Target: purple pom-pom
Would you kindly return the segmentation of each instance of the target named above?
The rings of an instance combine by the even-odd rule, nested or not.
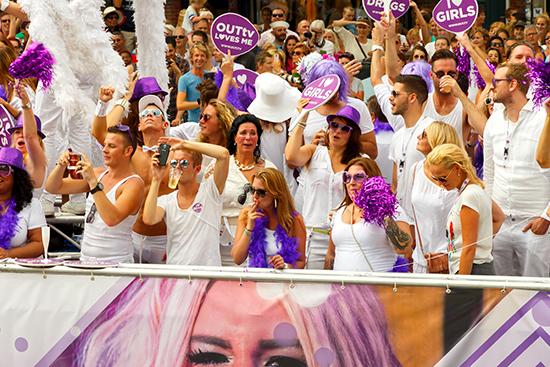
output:
[[[483,90],[486,86],[486,84],[484,80],[480,74],[478,69],[476,65],[474,65],[473,68],[473,72],[476,79],[476,83],[477,87]],[[493,73],[494,74],[496,67],[496,66],[491,63],[487,60],[486,59],[486,64]]]
[[[43,90],[47,90],[51,85],[53,78],[53,65],[56,61],[55,59],[42,43],[34,42],[24,51],[22,55],[12,62],[9,71],[11,76],[16,79],[36,78],[43,83]]]
[[[410,264],[408,259],[404,258],[398,256],[396,261],[393,266],[392,270],[390,272],[408,273]]]
[[[525,62],[530,71],[529,76],[534,93],[533,94],[533,103],[538,110],[550,96],[550,63],[547,63],[542,60],[538,59],[532,59]]]
[[[385,182],[383,178],[379,176],[376,176],[368,179],[357,193],[354,199],[355,204],[364,211],[362,218],[368,223],[374,223],[383,228],[384,226],[384,219],[388,217],[394,218],[397,206],[397,201],[395,196],[391,191],[391,187]]]
[[[470,69],[471,71],[470,62],[470,57],[468,52],[462,47],[457,47],[455,50],[455,54],[457,57],[459,61],[457,67],[457,71],[464,73],[467,77],[469,82],[470,82]]]

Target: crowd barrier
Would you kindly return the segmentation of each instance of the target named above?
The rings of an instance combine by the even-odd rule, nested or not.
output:
[[[342,272],[170,266],[126,264],[106,269],[75,269],[63,266],[45,269],[25,268],[8,261],[0,264],[0,350],[3,366],[181,366],[226,365],[308,367],[401,366],[550,366],[550,280],[546,278],[464,276]]]

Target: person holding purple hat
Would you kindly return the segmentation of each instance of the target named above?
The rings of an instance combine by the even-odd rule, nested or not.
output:
[[[42,141],[45,137],[41,130],[41,122],[38,116],[34,115],[30,100],[24,85],[18,83],[16,90],[22,101],[22,112],[15,125],[7,130],[12,136],[12,147],[17,149],[23,154],[24,160],[24,167],[30,176],[34,186],[34,197],[40,198],[43,192],[46,180],[46,161],[45,148]]]
[[[286,146],[285,155],[289,166],[306,167],[305,173],[303,172],[303,203],[302,214],[308,231],[308,241],[306,247],[306,269],[323,269],[326,255],[329,246],[330,224],[329,214],[345,199],[342,184],[342,174],[348,162],[360,155],[362,147],[361,140],[361,131],[358,124],[361,118],[360,112],[350,105],[346,105],[334,114],[330,114],[326,119],[329,126],[325,132],[324,140],[328,145],[319,145],[312,143],[302,146],[305,124],[308,119],[308,112],[298,123]],[[310,99],[300,99],[297,108],[301,115],[304,106],[308,104]]]
[[[15,148],[1,148],[0,153],[0,259],[7,258],[32,258],[40,256],[43,252],[41,228],[47,225],[40,201],[33,197],[33,186],[31,178],[23,165],[23,154]]]

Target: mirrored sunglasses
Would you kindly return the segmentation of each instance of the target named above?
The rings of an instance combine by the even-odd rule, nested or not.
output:
[[[139,115],[142,118],[146,116],[150,113],[154,116],[158,117],[161,116],[162,112],[160,110],[156,109],[146,109],[142,111],[141,111]]]
[[[345,185],[351,183],[352,178],[356,183],[360,184],[363,184],[368,177],[368,176],[364,171],[360,171],[356,172],[353,176],[348,172],[344,171],[342,176],[342,180]]]
[[[6,177],[10,176],[13,171],[12,167],[10,165],[6,164],[0,164],[0,175]]]
[[[177,166],[179,162],[180,167],[184,169],[188,167],[189,163],[188,161],[184,159],[178,162],[179,161],[175,160],[176,159],[170,161],[170,166],[174,168],[177,167]]]

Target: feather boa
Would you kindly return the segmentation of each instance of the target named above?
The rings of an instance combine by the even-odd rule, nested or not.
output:
[[[538,59],[532,59],[525,62],[525,65],[530,69],[529,76],[534,93],[533,94],[533,103],[538,110],[550,96],[550,63],[547,63],[542,60]]]
[[[133,0],[134,14],[134,21],[136,28],[136,36],[138,41],[139,47],[138,69],[141,77],[154,77],[157,81],[162,90],[168,91],[169,78],[164,56],[167,47],[164,35],[165,18],[164,13],[165,0]]]
[[[397,202],[395,195],[391,191],[391,187],[386,183],[382,177],[378,176],[370,177],[361,187],[357,192],[353,200],[358,207],[363,210],[364,213],[362,217],[365,221],[365,223],[376,223],[379,227],[384,228],[384,219],[388,217],[395,217]]]
[[[377,118],[374,123],[374,128],[375,134],[377,134],[382,131],[389,131],[393,132],[393,129],[389,123],[385,122],[380,122]]]
[[[459,61],[457,67],[457,71],[462,72],[467,76],[469,82],[470,84],[470,73],[471,69],[470,62],[470,57],[468,52],[462,47],[457,47],[454,52],[457,57]]]
[[[410,264],[408,259],[398,256],[396,261],[393,266],[392,270],[390,272],[408,273],[409,271],[409,266]]]
[[[268,217],[265,216],[256,220],[255,226],[252,232],[252,236],[248,252],[250,258],[249,263],[250,267],[263,268],[274,267],[266,261],[266,249],[267,245],[266,236],[266,227],[268,223]],[[286,263],[296,266],[296,262],[300,257],[300,253],[297,251],[299,244],[297,239],[293,237],[289,237],[284,228],[279,224],[278,224],[274,234],[276,242],[279,246],[279,251],[276,253],[281,256]]]
[[[483,180],[483,175],[484,171],[483,167],[484,161],[483,148],[479,142],[479,141],[476,142],[475,153],[475,162],[474,166],[476,170],[476,174],[479,178]]]
[[[6,250],[11,249],[11,240],[14,236],[17,228],[19,227],[17,223],[19,222],[18,214],[15,210],[16,204],[15,200],[12,198],[0,206],[0,212],[3,208],[7,207],[6,212],[2,215],[0,215],[0,247]]]
[[[97,88],[92,88],[86,92],[80,87],[81,79],[89,79],[95,76],[100,77],[99,83],[113,86],[116,90],[115,99],[123,95],[127,85],[127,72],[120,57],[112,48],[109,34],[104,31],[104,25],[100,8],[104,4],[103,0],[20,0],[20,5],[31,21],[29,28],[29,33],[34,40],[45,45],[57,62],[53,67],[54,75],[51,90],[55,97],[56,104],[69,116],[80,115],[82,120],[90,129],[94,114]]]
[[[241,111],[246,111],[241,102],[238,93],[238,89],[231,85],[228,92],[225,97],[226,101],[232,105],[236,110]],[[221,71],[214,73],[214,82],[219,90],[223,81],[223,75]]]

